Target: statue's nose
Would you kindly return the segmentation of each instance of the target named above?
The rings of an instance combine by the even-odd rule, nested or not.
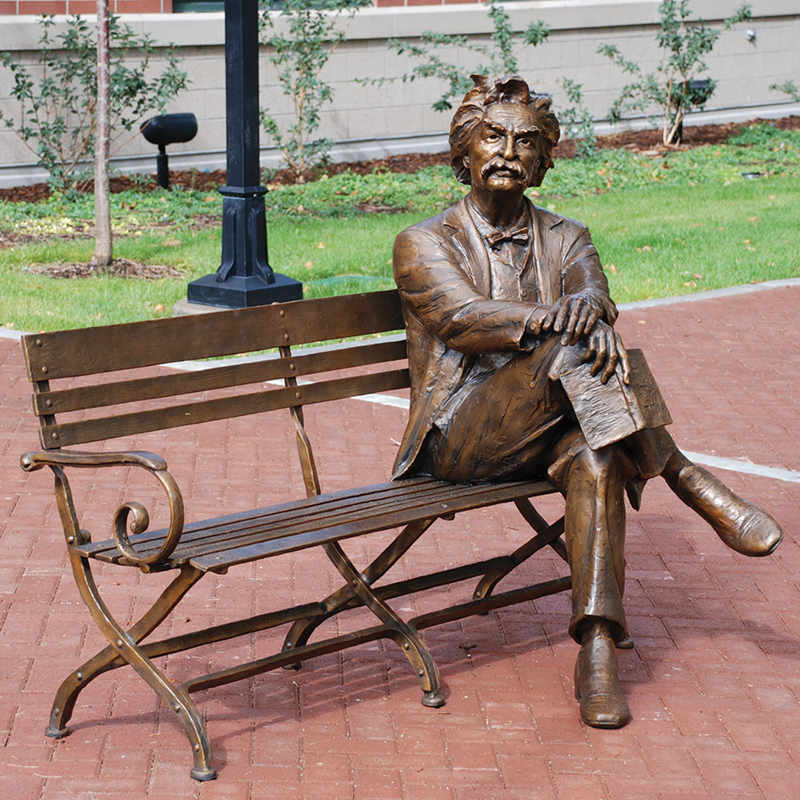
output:
[[[510,160],[516,158],[516,153],[515,140],[513,135],[509,133],[505,138],[505,143],[503,155],[505,159]]]

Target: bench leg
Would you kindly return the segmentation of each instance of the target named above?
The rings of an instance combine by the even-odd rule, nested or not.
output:
[[[514,569],[542,548],[550,544],[566,562],[566,551],[563,544],[559,539],[564,530],[564,518],[562,517],[551,525],[538,513],[527,498],[522,498],[514,501],[521,514],[537,533],[535,537],[531,539],[508,556],[500,560],[496,566],[485,574],[476,587],[472,596],[477,600],[489,597],[499,581]]]
[[[438,669],[430,652],[415,629],[401,619],[388,605],[375,594],[359,571],[355,567],[336,541],[323,545],[327,554],[342,575],[349,583],[354,593],[389,629],[388,636],[398,643],[407,659],[418,675],[423,694],[422,704],[429,707],[441,707],[445,701]]]
[[[120,659],[132,667],[164,703],[175,712],[176,717],[183,727],[192,748],[194,764],[190,775],[199,782],[216,778],[216,770],[211,767],[211,751],[203,720],[197,708],[186,692],[176,687],[164,673],[155,666],[138,645],[138,641],[163,620],[186,592],[203,574],[191,568],[184,570],[170,585],[155,604],[130,632],[126,632],[113,617],[99,594],[88,560],[71,554],[73,572],[80,594],[100,630],[109,642],[109,646],[84,665],[94,670],[78,680],[77,672],[63,682],[55,701],[48,735],[64,736],[67,732],[65,726],[80,690],[91,678],[112,667],[112,663]],[[81,684],[77,690],[70,691],[69,686],[72,680]]]
[[[62,738],[70,733],[67,724],[71,718],[78,696],[83,689],[100,674],[123,665],[116,651],[109,645],[79,667],[64,679],[55,696],[46,735],[52,738]],[[193,585],[202,577],[203,573],[191,568],[184,568],[162,593],[155,603],[126,633],[129,638],[138,643],[158,627]]]
[[[325,621],[348,606],[348,603],[357,595],[349,583],[331,594],[319,603],[324,613],[295,621],[286,635],[282,649],[283,652],[305,646],[313,632]],[[362,574],[366,583],[370,586],[379,579],[395,564],[433,523],[436,517],[411,523],[363,570]],[[286,669],[300,669],[300,663],[287,665]]]

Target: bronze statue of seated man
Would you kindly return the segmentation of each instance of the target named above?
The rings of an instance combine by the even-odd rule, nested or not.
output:
[[[595,248],[585,225],[533,205],[523,194],[528,187],[541,185],[560,133],[548,96],[534,93],[520,77],[493,79],[473,75],[475,83],[455,113],[450,130],[451,162],[457,178],[472,188],[455,206],[398,234],[394,250],[394,271],[406,318],[412,389],[409,421],[395,464],[395,477],[424,473],[459,482],[547,476],[566,495],[565,536],[572,578],[572,615],[568,632],[581,645],[574,673],[582,720],[594,727],[619,727],[630,721],[630,712],[618,682],[615,644],[627,636],[622,598],[624,581],[625,490],[636,509],[645,480],[661,475],[679,498],[703,517],[730,548],[749,556],[771,554],[782,538],[780,527],[768,514],[738,497],[706,470],[693,464],[679,451],[664,425],[671,421],[655,384],[639,351],[627,352],[613,326],[618,315]]]

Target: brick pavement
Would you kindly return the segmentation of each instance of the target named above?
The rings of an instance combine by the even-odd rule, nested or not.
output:
[[[646,489],[642,513],[629,515],[627,607],[636,649],[620,652],[622,676],[635,720],[621,731],[596,731],[579,723],[571,672],[577,648],[566,636],[568,597],[552,597],[425,631],[450,693],[444,709],[424,709],[406,662],[389,643],[379,643],[308,662],[300,673],[278,671],[197,695],[214,747],[219,780],[200,786],[189,779],[190,754],[183,733],[140,680],[124,669],[101,677],[84,692],[76,708],[72,735],[58,743],[43,736],[53,692],[64,675],[101,646],[70,577],[47,475],[23,475],[17,457],[37,442],[18,345],[0,341],[0,540],[0,796],[16,800],[195,799],[471,800],[553,798],[797,798],[800,761],[800,485],[727,471],[720,473],[732,487],[772,510],[787,532],[779,552],[769,559],[746,559],[726,549],[706,526],[656,482]],[[798,286],[732,297],[624,312],[619,325],[628,346],[643,346],[671,406],[676,439],[690,450],[800,470],[795,422],[800,371]],[[300,482],[286,419],[276,414],[118,442],[163,453],[185,490],[189,519],[294,497]],[[239,615],[316,598],[338,583],[321,554],[301,553],[238,568],[199,583],[167,627],[172,634]],[[326,490],[373,482],[387,475],[406,416],[402,410],[352,400],[306,411]],[[505,551],[525,538],[525,525],[505,506],[437,523],[396,569],[399,575]],[[86,472],[75,476],[84,527],[105,535],[112,511],[125,498],[161,503],[153,488],[122,471],[120,487]],[[281,640],[274,633],[168,658],[167,669],[178,677],[265,654]],[[110,604],[124,620],[143,610],[155,589],[135,571],[107,567],[99,571]],[[509,580],[510,585],[558,574],[556,559],[545,555]],[[351,542],[347,548],[358,562],[376,554],[388,537],[378,534]],[[433,592],[397,602],[403,613],[424,613],[442,599]],[[342,633],[367,619],[363,610],[336,623]],[[470,589],[461,585],[438,592],[464,598]],[[560,513],[554,498],[542,505],[551,518]]]

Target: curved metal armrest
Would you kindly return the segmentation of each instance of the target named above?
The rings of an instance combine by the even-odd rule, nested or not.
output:
[[[143,505],[134,501],[125,502],[114,514],[113,537],[119,550],[129,562],[144,569],[168,559],[178,543],[184,526],[184,506],[181,492],[173,476],[168,472],[166,460],[156,454],[144,451],[103,452],[33,451],[23,455],[20,460],[22,469],[29,472],[48,466],[59,472],[62,467],[140,466],[155,476],[166,492],[170,511],[170,521],[167,534],[160,548],[155,552],[146,556],[137,553],[129,538],[128,526],[133,534],[143,533],[149,526],[149,513]]]
[[[47,466],[64,466],[87,467],[137,465],[150,470],[165,470],[167,466],[166,461],[157,454],[146,451],[92,452],[54,450],[52,451],[32,451],[21,456],[20,461],[21,468],[26,471],[34,471]]]

